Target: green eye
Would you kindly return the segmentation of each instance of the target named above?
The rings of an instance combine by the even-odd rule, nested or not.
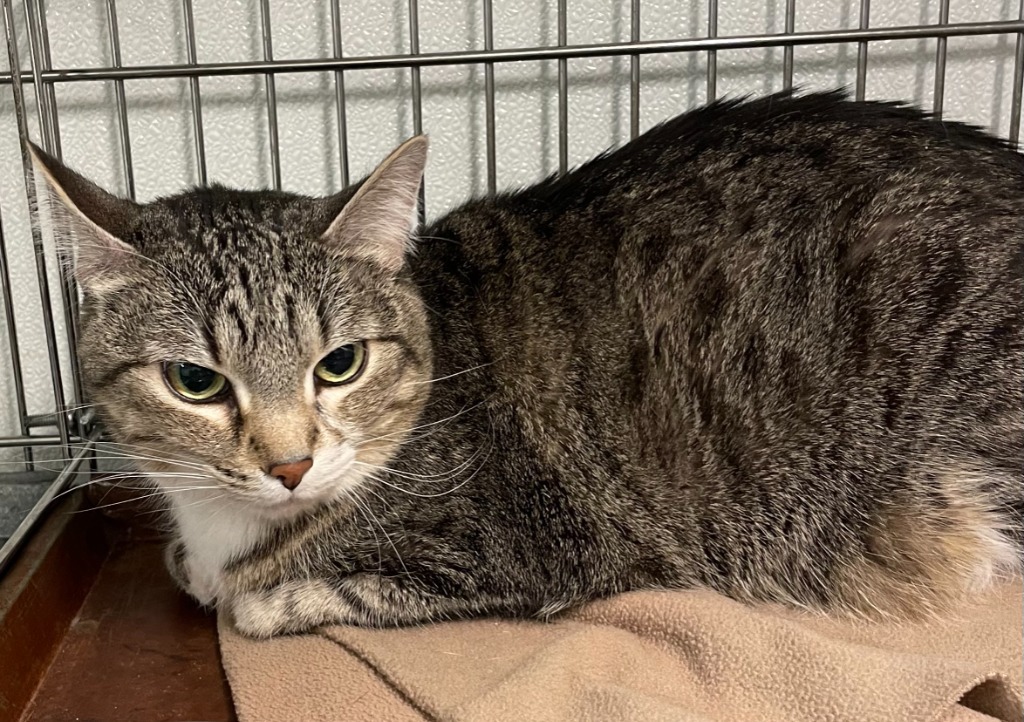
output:
[[[164,367],[164,375],[169,386],[176,394],[187,401],[196,402],[212,401],[222,394],[229,386],[224,376],[210,369],[190,363],[166,363]]]
[[[326,355],[315,367],[314,374],[319,381],[327,385],[339,385],[353,381],[363,370],[366,355],[365,346],[361,343],[346,345],[338,348]]]

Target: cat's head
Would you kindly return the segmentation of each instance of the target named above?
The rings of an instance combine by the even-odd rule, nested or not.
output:
[[[402,145],[360,185],[330,197],[316,199],[275,192],[236,191],[217,187],[195,190],[142,205],[109,194],[37,149],[33,149],[41,210],[72,264],[83,298],[78,354],[88,399],[96,404],[109,435],[138,459],[138,465],[169,492],[202,486],[250,503],[251,509],[268,517],[285,517],[346,494],[392,456],[421,412],[429,387],[431,349],[423,304],[406,271],[406,258],[417,219],[417,199],[426,157],[427,139],[418,136]]]

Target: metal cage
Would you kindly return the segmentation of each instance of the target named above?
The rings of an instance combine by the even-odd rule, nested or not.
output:
[[[776,47],[782,51],[781,86],[793,87],[795,50],[803,46],[840,44],[856,49],[854,92],[858,100],[865,97],[870,44],[890,40],[927,40],[934,54],[933,111],[942,114],[946,89],[947,42],[952,38],[971,36],[1003,36],[1014,45],[1008,136],[1015,143],[1019,140],[1024,72],[1024,0],[1006,0],[1010,15],[981,22],[950,22],[950,0],[938,0],[938,23],[877,27],[871,25],[870,0],[851,0],[857,12],[851,28],[797,31],[797,0],[784,0],[783,32],[729,36],[719,36],[720,0],[701,0],[706,23],[701,36],[650,40],[641,38],[641,0],[628,0],[628,41],[569,45],[567,0],[556,0],[557,42],[549,46],[496,48],[493,0],[481,0],[483,49],[420,53],[420,10],[418,0],[407,0],[408,53],[352,56],[343,52],[343,24],[340,0],[329,0],[330,53],[321,58],[275,60],[270,0],[256,0],[261,59],[239,62],[199,63],[197,57],[193,0],[180,0],[180,18],[185,64],[134,66],[123,64],[116,0],[102,0],[110,61],[107,67],[53,67],[46,0],[0,0],[9,72],[0,74],[0,97],[12,100],[22,167],[11,171],[23,175],[23,201],[33,208],[35,190],[30,170],[27,143],[31,134],[47,151],[62,156],[58,88],[70,84],[102,83],[112,87],[121,167],[126,193],[135,197],[134,161],[125,81],[179,78],[187,83],[195,182],[207,182],[207,145],[204,126],[202,81],[211,78],[242,75],[262,78],[270,184],[279,189],[282,183],[276,80],[282,74],[329,72],[333,77],[332,103],[337,131],[338,164],[343,185],[348,183],[350,172],[345,76],[355,71],[395,69],[408,72],[408,99],[414,133],[423,131],[422,69],[446,65],[482,66],[484,74],[482,101],[486,191],[493,193],[498,186],[496,153],[500,141],[495,123],[495,66],[532,61],[553,61],[557,69],[557,122],[557,170],[564,173],[569,165],[569,61],[590,58],[628,59],[628,135],[635,138],[641,130],[641,91],[643,59],[664,53],[701,57],[705,70],[703,100],[719,96],[719,51]],[[10,228],[0,207],[0,279],[8,352],[3,372],[9,377],[16,434],[0,438],[0,449],[9,453],[8,470],[0,475],[0,490],[16,486],[33,488],[32,504],[12,507],[21,520],[0,549],[0,572],[54,499],[94,466],[94,448],[100,433],[82,396],[73,350],[76,343],[76,290],[71,280],[57,270],[52,252],[48,252],[38,216],[30,214],[39,319],[46,348],[47,366],[32,373],[47,376],[52,399],[47,413],[28,413],[24,346],[19,346],[19,327],[10,267],[13,258]]]

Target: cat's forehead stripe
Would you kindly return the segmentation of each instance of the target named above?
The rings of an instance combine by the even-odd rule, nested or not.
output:
[[[220,347],[215,334],[209,324],[205,320],[200,323],[201,331],[209,352],[210,356],[218,366],[224,362],[221,354]]]

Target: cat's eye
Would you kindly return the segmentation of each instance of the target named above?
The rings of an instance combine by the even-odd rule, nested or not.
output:
[[[228,390],[228,382],[222,374],[207,368],[193,364],[180,362],[164,364],[164,375],[167,382],[172,391],[185,400],[192,402],[210,402],[218,399]]]
[[[365,344],[361,343],[346,344],[334,350],[321,359],[314,369],[314,375],[319,382],[326,385],[341,385],[355,380],[362,372],[366,356]]]

